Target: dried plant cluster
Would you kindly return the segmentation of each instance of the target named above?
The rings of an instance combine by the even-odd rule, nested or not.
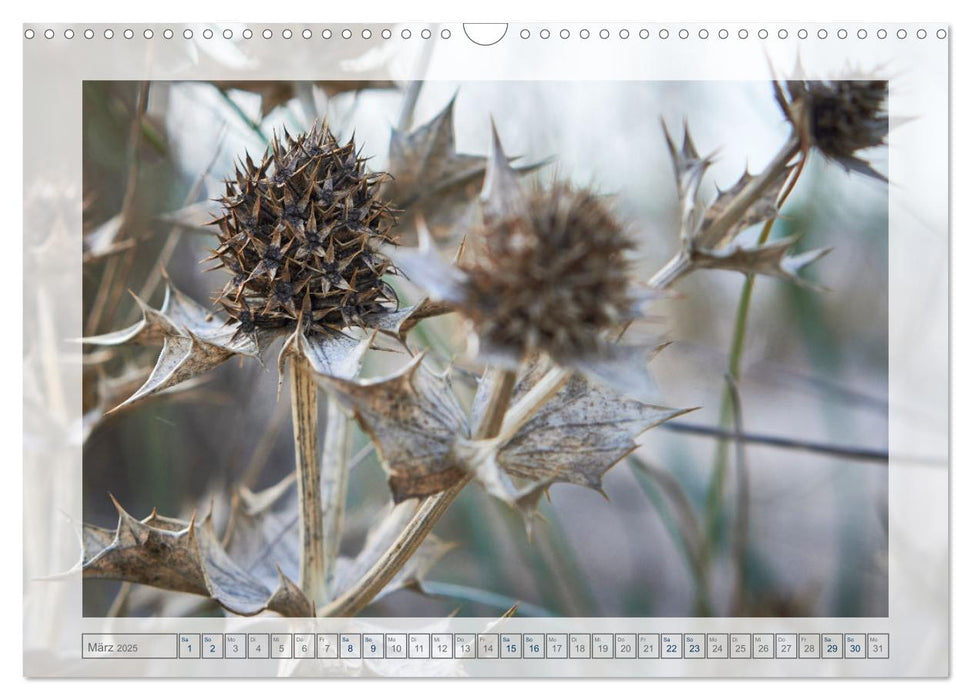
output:
[[[794,124],[808,132],[812,145],[827,157],[836,161],[846,168],[885,180],[884,176],[876,172],[863,160],[855,155],[858,151],[884,145],[889,126],[887,107],[888,83],[884,81],[809,81],[793,80],[786,83],[789,100],[781,100],[782,107]]]
[[[414,585],[449,547],[427,534],[461,489],[472,481],[525,516],[528,524],[553,483],[571,483],[601,491],[604,474],[635,451],[639,434],[686,412],[663,405],[648,366],[665,342],[629,343],[623,337],[628,326],[644,318],[647,305],[688,274],[709,267],[775,277],[805,285],[799,271],[828,251],[793,252],[797,238],[768,241],[771,227],[813,148],[851,169],[879,177],[857,152],[883,143],[887,130],[885,82],[791,82],[773,88],[793,131],[764,171],[744,174],[709,202],[700,187],[713,158],[701,156],[686,128],[680,147],[665,131],[677,181],[681,249],[651,280],[635,280],[628,258],[635,244],[603,196],[560,180],[544,185],[525,179],[536,165],[515,169],[495,130],[489,157],[456,152],[452,123],[453,100],[436,118],[412,131],[393,131],[388,174],[369,172],[352,139],[342,144],[323,123],[296,137],[274,138],[259,163],[245,156],[228,182],[216,221],[198,221],[196,209],[171,218],[218,234],[212,258],[231,275],[215,299],[226,314],[222,318],[170,286],[159,310],[138,299],[143,319],[128,328],[86,339],[107,349],[135,344],[162,345],[161,355],[142,386],[122,406],[177,390],[233,356],[259,357],[280,337],[279,371],[291,373],[298,473],[286,483],[235,502],[234,529],[218,539],[211,524],[152,516],[140,522],[121,510],[117,529],[85,528],[84,575],[118,579],[203,595],[234,613],[274,612],[285,615],[350,615],[400,585]],[[344,409],[370,438],[388,476],[393,503],[419,499],[410,511],[400,504],[375,526],[357,558],[338,558],[349,469]],[[477,376],[471,410],[457,397],[450,374],[434,373],[427,358],[432,353],[449,362],[449,348],[422,345],[409,334],[422,319],[455,312],[467,319]],[[361,379],[361,360],[379,333],[410,359],[389,376]],[[273,529],[273,508],[299,512],[299,543]],[[395,288],[404,276],[427,294],[419,303],[399,310]],[[683,535],[698,580],[705,579],[705,545]],[[316,440],[318,388],[328,399],[322,456]],[[236,564],[263,544],[257,571]],[[741,245],[739,234],[762,225],[758,243]],[[395,247],[398,234],[420,242],[418,247]],[[297,502],[282,496],[294,482],[299,484]]]
[[[353,139],[341,146],[326,126],[318,124],[305,134],[274,139],[269,150],[258,166],[248,155],[227,185],[222,202],[225,214],[217,220],[219,244],[212,255],[233,275],[217,299],[241,333],[253,335],[259,328],[294,327],[302,312],[306,330],[323,332],[360,324],[362,319],[397,303],[394,291],[382,278],[392,270],[390,260],[377,249],[392,241],[389,231],[394,223],[393,211],[377,197],[386,174],[369,172],[356,151]]]

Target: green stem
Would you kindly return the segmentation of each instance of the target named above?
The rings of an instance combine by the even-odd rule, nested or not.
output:
[[[720,528],[723,512],[724,487],[727,469],[728,440],[719,440],[716,452],[714,468],[706,499],[706,542],[705,553],[706,567],[712,555],[713,543],[716,539]],[[747,275],[740,296],[734,320],[728,365],[728,375],[732,381],[738,381],[740,376],[752,296],[755,282],[755,275]],[[731,394],[727,384],[722,394],[719,417],[719,424],[723,429],[731,425]],[[763,245],[769,237],[774,220],[770,220],[764,225],[758,240],[758,245]]]

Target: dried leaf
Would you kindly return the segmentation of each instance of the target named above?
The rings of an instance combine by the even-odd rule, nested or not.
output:
[[[533,521],[536,516],[540,499],[556,479],[548,477],[538,481],[532,480],[521,487],[517,486],[500,462],[499,452],[503,444],[498,438],[486,440],[459,440],[455,447],[455,452],[463,466],[490,495],[518,510],[524,518],[527,534],[531,534]]]
[[[423,220],[419,219],[417,226],[419,242],[418,248],[400,248],[391,253],[395,266],[402,275],[418,284],[436,301],[451,304],[459,304],[465,301],[467,294],[467,274],[456,266],[445,260],[432,241],[431,236]]]
[[[705,205],[700,196],[700,186],[705,174],[712,163],[712,155],[701,159],[691,137],[687,124],[684,125],[684,132],[681,149],[676,147],[667,129],[666,125],[662,120],[662,127],[670,154],[674,165],[677,188],[680,206],[680,237],[684,246],[688,247],[701,227],[705,209]]]
[[[299,579],[300,550],[298,506],[295,473],[276,484],[255,494],[243,486],[233,495],[231,515],[222,544],[228,554],[238,565],[268,588],[276,585],[280,572],[294,579]]]
[[[455,438],[469,435],[468,423],[447,379],[436,375],[424,367],[421,354],[398,372],[388,377],[370,381],[354,382],[332,377],[320,377],[321,383],[337,392],[343,401],[352,408],[359,423],[372,439],[387,473],[395,502],[414,497],[422,497],[444,490],[461,479],[464,470],[457,464],[452,448]]]
[[[380,332],[393,337],[404,343],[409,332],[422,320],[454,312],[454,308],[450,303],[439,301],[434,301],[429,298],[425,298],[412,306],[392,312],[385,313],[373,319],[369,318],[364,319],[368,326]]]
[[[118,524],[114,532],[85,524],[83,539],[85,549],[81,565],[84,578],[106,578],[143,584],[167,590],[190,593],[210,598],[231,612],[242,615],[253,615],[267,609],[289,617],[307,617],[313,614],[312,605],[282,573],[276,589],[269,588],[238,566],[221,546],[213,528],[211,512],[199,526],[194,520],[187,522],[158,516],[155,512],[142,521],[133,518],[115,501],[119,516]]]
[[[277,336],[277,332],[263,331],[253,336],[240,333],[168,283],[161,309],[154,310],[135,295],[135,299],[142,311],[142,319],[128,328],[107,334],[83,338],[82,343],[111,346],[129,344],[162,344],[162,350],[154,368],[145,382],[137,391],[115,409],[127,406],[206,373],[235,355],[258,358]]]
[[[110,377],[101,372],[93,381],[95,400],[93,405],[85,406],[81,424],[81,437],[82,443],[86,441],[111,410],[119,406],[123,401],[144,384],[151,373],[151,369],[147,367],[128,366],[116,375]],[[155,393],[154,396],[167,396],[174,393],[180,393],[197,387],[201,383],[198,379],[182,382],[177,386]]]
[[[485,179],[480,196],[484,217],[487,222],[491,218],[503,218],[526,207],[526,193],[523,187],[521,177],[512,167],[510,160],[505,154],[494,121],[492,127],[492,146]]]
[[[622,345],[614,343],[605,346],[594,354],[574,358],[570,365],[588,377],[622,395],[646,403],[659,401],[660,393],[648,364],[659,351],[666,347],[668,343],[655,343],[635,345]]]
[[[524,516],[528,532],[540,498],[555,482],[567,482],[600,490],[603,474],[636,447],[635,439],[640,433],[686,412],[636,400],[587,378],[577,373],[513,435],[505,434],[489,440],[461,440],[455,448],[463,463],[490,494],[519,509]],[[514,389],[510,402],[514,408],[548,371],[547,363],[535,360],[527,365]],[[489,393],[490,375],[485,375],[473,403],[473,417],[481,414],[485,396]],[[518,486],[513,478],[527,480],[526,486]]]
[[[531,418],[518,432],[497,448],[497,463],[509,474],[534,481],[567,482],[599,490],[604,473],[636,447],[635,438],[643,432],[687,412],[682,409],[674,409],[640,402],[592,382],[580,375],[574,375],[560,391]]]
[[[771,167],[754,177],[746,171],[732,187],[719,193],[711,204],[706,204],[700,196],[700,185],[707,170],[713,161],[711,156],[700,158],[685,124],[682,148],[677,149],[666,128],[662,123],[667,144],[674,164],[681,214],[680,236],[684,255],[693,256],[695,250],[713,251],[727,246],[745,229],[772,219],[778,215],[777,204],[778,198],[794,166]]]
[[[87,263],[107,258],[129,249],[135,244],[135,240],[130,238],[119,240],[122,218],[119,213],[83,236],[83,247],[82,262]]]
[[[705,211],[701,229],[693,240],[695,247],[710,250],[715,250],[733,240],[745,229],[768,221],[778,216],[777,200],[792,169],[787,167],[777,178],[767,184],[756,200],[742,213],[741,217],[722,230],[714,226],[716,221],[732,208],[732,204],[756,178],[746,171],[732,187],[725,191],[719,191],[717,198]]]
[[[469,203],[480,186],[485,170],[485,157],[457,153],[455,145],[453,112],[455,97],[430,121],[408,134],[396,129],[392,131],[389,155],[389,170],[395,174],[395,179],[388,184],[387,196],[400,208],[412,215],[420,211],[433,225],[450,223],[457,216],[456,212]]]
[[[356,376],[360,368],[363,356],[373,341],[373,332],[361,338],[357,338],[337,332],[308,334],[297,328],[285,341],[278,358],[279,377],[281,382],[284,375],[284,364],[291,355],[298,353],[305,357],[313,370],[321,375],[343,378],[350,378]]]
[[[300,83],[292,81],[244,80],[209,81],[222,91],[233,90],[239,90],[257,94],[261,96],[260,113],[261,119],[278,107],[285,105],[297,95]],[[394,82],[385,80],[344,80],[339,81],[313,81],[313,84],[322,89],[329,97],[345,92],[357,92],[367,89],[393,89],[397,87]]]
[[[759,247],[747,248],[737,246],[725,251],[710,251],[700,250],[695,252],[694,261],[698,267],[733,270],[747,274],[763,274],[790,281],[809,288],[820,289],[797,274],[800,270],[829,253],[831,248],[817,249],[794,255],[788,253],[799,237],[792,236]]]
[[[171,335],[165,339],[161,353],[148,379],[137,391],[113,410],[117,410],[143,399],[171,388],[183,382],[208,372],[231,357],[234,353],[226,348],[204,341],[189,331],[184,335]]]
[[[387,184],[387,197],[405,212],[402,222],[404,228],[411,228],[414,216],[421,215],[436,234],[443,235],[449,233],[458,220],[475,217],[469,208],[482,188],[486,175],[487,157],[458,153],[455,143],[454,126],[454,96],[443,110],[427,123],[407,134],[395,129],[392,133],[389,156],[389,170],[396,178]],[[515,170],[518,176],[542,166],[542,162]]]

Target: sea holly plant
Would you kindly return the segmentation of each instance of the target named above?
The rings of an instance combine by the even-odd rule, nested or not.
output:
[[[217,242],[210,259],[231,274],[215,300],[225,314],[217,315],[169,285],[161,309],[155,310],[136,297],[144,318],[126,330],[85,339],[91,344],[105,345],[160,343],[163,351],[146,383],[121,405],[127,406],[203,374],[234,356],[260,358],[276,339],[284,339],[278,356],[281,378],[289,361],[302,522],[303,555],[300,570],[301,591],[319,596],[333,574],[336,549],[322,547],[325,527],[339,528],[339,523],[325,521],[321,500],[321,462],[317,447],[317,393],[312,374],[353,377],[375,331],[397,334],[424,311],[418,308],[399,309],[393,288],[383,278],[394,270],[379,245],[393,241],[388,232],[395,221],[392,209],[376,195],[386,175],[368,171],[352,141],[339,145],[327,127],[319,124],[303,136],[276,138],[258,165],[247,155],[227,184],[220,215],[212,223],[217,230]],[[342,451],[340,411],[329,411],[331,455]],[[342,498],[346,485],[343,467],[333,469],[332,489]]]
[[[604,474],[635,450],[640,434],[689,410],[665,405],[647,367],[666,342],[628,343],[625,330],[647,320],[647,307],[687,274],[712,267],[806,284],[798,273],[828,251],[795,252],[795,238],[743,247],[737,238],[758,224],[768,231],[813,147],[848,167],[866,171],[855,151],[881,141],[866,130],[880,119],[859,115],[840,122],[838,110],[860,105],[873,110],[873,86],[862,97],[801,82],[775,91],[793,128],[783,147],[760,174],[743,173],[736,184],[706,202],[700,187],[713,158],[700,155],[686,128],[679,146],[664,129],[674,166],[680,209],[680,250],[651,280],[638,281],[633,272],[634,239],[601,195],[563,180],[532,181],[508,159],[494,127],[489,157],[457,154],[452,131],[452,104],[413,133],[393,134],[388,174],[371,172],[352,141],[342,143],[321,123],[301,135],[276,137],[259,163],[244,155],[227,185],[212,224],[216,239],[209,262],[227,277],[209,309],[170,286],[159,310],[137,299],[143,319],[125,330],[85,339],[97,345],[161,344],[159,359],[144,385],[121,405],[131,405],[192,380],[234,356],[262,359],[277,340],[279,376],[289,373],[296,463],[293,479],[259,498],[251,494],[233,522],[247,524],[217,538],[210,518],[177,520],[153,514],[139,521],[121,509],[114,531],[85,525],[82,569],[88,577],[119,579],[208,597],[234,614],[352,615],[405,581],[420,587],[421,576],[449,547],[429,533],[460,492],[471,482],[523,514],[530,529],[541,498],[560,482],[601,490]],[[346,408],[369,438],[386,473],[394,506],[353,562],[339,557],[350,462]],[[468,409],[455,389],[451,372],[432,369],[457,359],[409,334],[425,318],[447,314],[459,317],[467,339],[463,365],[475,368],[475,394]],[[379,334],[407,359],[387,376],[360,378],[360,367]],[[459,249],[441,251],[426,227],[426,217],[451,224]],[[270,535],[268,512],[288,512],[297,524],[296,539]],[[399,308],[397,288],[404,277],[428,296],[412,307]],[[326,431],[317,435],[319,390],[326,396]],[[252,565],[252,547],[279,559]],[[288,549],[259,548],[258,541],[286,541]],[[399,234],[419,240],[415,248],[399,246]],[[295,504],[280,496],[292,484],[296,490]]]

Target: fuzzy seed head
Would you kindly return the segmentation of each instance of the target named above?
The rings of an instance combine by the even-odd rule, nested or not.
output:
[[[380,245],[394,242],[389,232],[395,221],[392,209],[376,197],[379,186],[388,178],[384,173],[370,173],[356,151],[353,139],[341,146],[326,125],[317,124],[310,132],[294,137],[275,138],[259,165],[249,157],[237,166],[235,180],[226,180],[226,194],[221,200],[224,215],[217,220],[219,244],[211,256],[232,275],[217,299],[238,326],[238,333],[251,334],[263,329],[293,328],[302,317],[304,329],[313,332],[337,331],[396,304],[395,292],[381,277],[393,270],[390,260],[378,251]]]
[[[825,155],[838,161],[843,161],[853,158],[856,151],[884,144],[889,123],[886,108],[889,84],[885,81],[857,81],[789,81],[788,88],[793,103],[802,105],[806,112],[808,124],[813,143]]]
[[[556,184],[550,190],[529,192],[517,213],[487,221],[481,234],[483,250],[473,263],[464,267],[469,279],[467,312],[480,338],[490,346],[521,354],[542,350],[558,360],[592,352],[601,345],[603,332],[628,318],[633,304],[629,287],[629,272],[625,252],[634,246],[601,200],[589,191],[572,189],[568,184]]]

